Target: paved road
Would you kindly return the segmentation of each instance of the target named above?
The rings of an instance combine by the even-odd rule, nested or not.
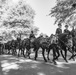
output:
[[[28,59],[21,57],[18,58],[17,56],[7,55],[0,55],[0,75],[76,75],[76,61],[72,61],[72,60],[68,62],[70,63],[67,63],[61,58],[60,57],[58,62],[57,60],[57,64],[59,65],[54,65],[54,64],[49,62],[45,63],[42,58],[42,56],[40,53],[38,58],[37,61],[35,61],[33,60],[34,54],[32,54],[31,57],[33,59]]]

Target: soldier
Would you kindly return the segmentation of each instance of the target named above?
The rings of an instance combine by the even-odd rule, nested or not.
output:
[[[60,22],[58,25],[58,28],[56,30],[56,35],[58,35],[62,33],[62,29],[61,28],[62,26]]]
[[[69,34],[70,32],[68,29],[68,25],[65,25],[64,33],[65,33]]]
[[[18,35],[17,40],[19,43],[21,40],[21,39]]]
[[[31,32],[29,38],[31,42],[33,42],[35,38],[35,36],[32,30]]]
[[[75,37],[75,30],[73,28],[71,31],[72,36]]]
[[[31,40],[31,38],[35,38],[35,36],[32,30],[29,37]]]

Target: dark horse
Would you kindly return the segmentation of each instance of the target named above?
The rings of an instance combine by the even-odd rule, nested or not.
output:
[[[27,51],[26,51],[28,56],[29,56],[30,59],[30,49],[33,48],[35,50],[33,50],[35,53],[35,58],[34,59],[36,60],[38,56],[38,52],[39,48],[42,48],[42,54],[45,61],[46,63],[47,61],[47,60],[45,56],[45,49],[46,51],[49,47],[48,40],[48,38],[40,37],[36,38],[33,38],[35,39],[31,42],[29,38],[25,39],[25,46]]]
[[[71,34],[61,33],[63,34],[58,35],[56,41],[57,39],[57,43],[52,43],[49,47],[48,54],[48,58],[49,60],[49,55],[50,49],[53,49],[53,59],[54,63],[56,59],[57,60],[60,55],[60,52],[62,56],[66,62],[68,62],[67,59],[67,51],[71,52],[73,56],[72,46],[73,47],[72,37]],[[64,50],[64,55],[63,53]],[[55,37],[56,37],[56,36],[55,35]]]

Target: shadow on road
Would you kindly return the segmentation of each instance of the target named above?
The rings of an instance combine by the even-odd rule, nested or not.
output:
[[[46,64],[43,60],[40,60],[36,61],[29,59],[28,59],[21,57],[17,58],[19,57],[15,57],[11,55],[1,55],[0,57],[1,65],[0,63],[1,67],[0,65],[0,72],[1,70],[0,74],[1,72],[5,74],[3,75],[72,75],[72,73],[69,73],[73,71],[73,73],[76,73],[75,68],[76,70],[76,65],[75,67],[76,64],[71,64],[69,65],[68,63],[68,65],[64,63],[60,63],[58,62],[59,65],[55,65],[52,63],[47,62]]]

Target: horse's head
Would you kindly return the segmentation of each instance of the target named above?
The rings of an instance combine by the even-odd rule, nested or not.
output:
[[[57,35],[53,35],[50,37],[51,45],[53,43],[57,43],[58,37]]]
[[[67,36],[67,45],[70,47],[74,46],[73,45],[73,38],[71,34]]]

